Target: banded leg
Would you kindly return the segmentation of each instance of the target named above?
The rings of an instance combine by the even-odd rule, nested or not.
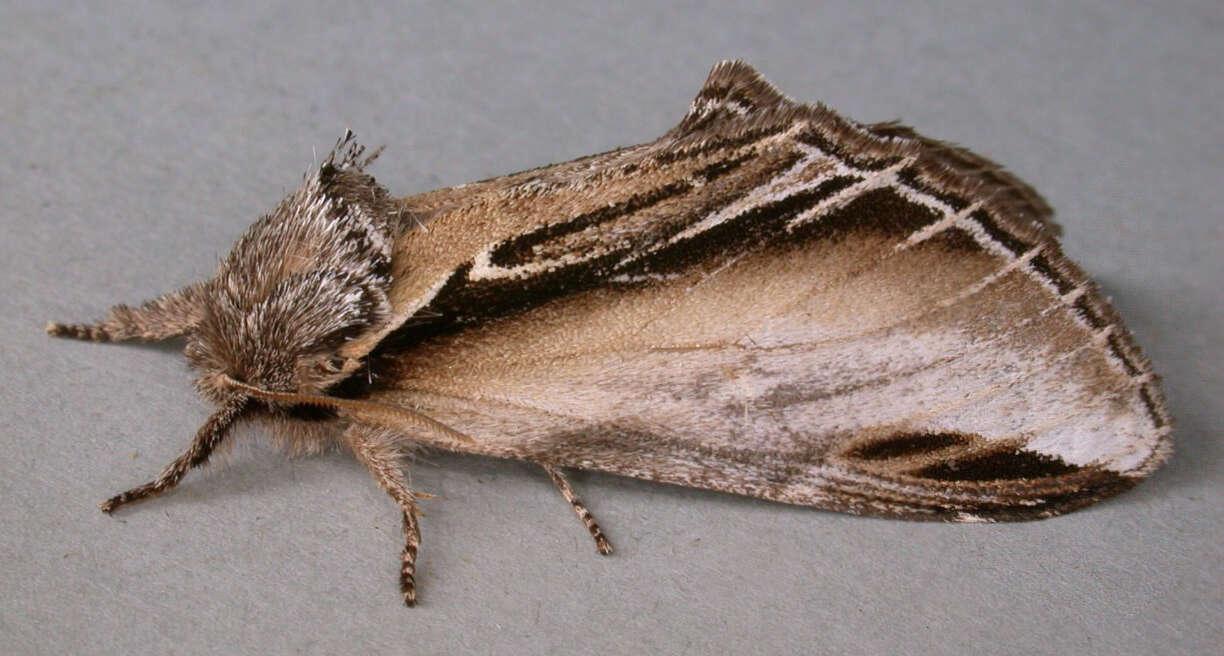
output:
[[[354,424],[345,432],[344,439],[358,460],[370,470],[380,488],[386,492],[399,504],[402,514],[405,545],[402,553],[400,575],[400,590],[406,605],[412,606],[416,604],[415,565],[421,539],[416,502],[417,496],[408,487],[398,463],[400,456],[392,437],[382,431]]]
[[[552,465],[544,463],[538,463],[546,471],[561,494],[571,505],[578,517],[584,524],[595,542],[598,553],[602,555],[610,555],[614,549],[591,514],[560,470]]]
[[[102,342],[113,342],[131,340],[158,341],[183,334],[193,326],[199,323],[202,313],[200,299],[206,283],[197,283],[146,302],[135,308],[122,304],[112,307],[104,320],[88,324],[63,324],[52,322],[47,324],[46,331],[55,336]]]
[[[214,450],[226,437],[229,428],[248,406],[249,400],[247,396],[238,396],[230,400],[219,409],[200,427],[190,447],[177,458],[164,468],[157,478],[150,482],[126,491],[107,500],[99,505],[102,511],[109,514],[124,504],[159,494],[175,487],[189,470],[206,463]]]

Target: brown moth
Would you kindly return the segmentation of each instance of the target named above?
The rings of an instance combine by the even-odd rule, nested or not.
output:
[[[1170,423],[1155,374],[1096,285],[1060,251],[1050,209],[1034,190],[985,158],[893,123],[863,124],[787,99],[742,61],[714,67],[681,123],[656,141],[471,184],[395,199],[363,170],[371,161],[348,135],[303,186],[245,232],[213,278],[134,307],[119,305],[97,324],[47,326],[51,334],[101,341],[158,340],[184,334],[199,391],[219,405],[186,451],[151,482],[103,502],[103,511],[170,489],[211,454],[237,420],[263,419],[282,443],[307,452],[338,444],[352,451],[402,510],[405,536],[400,589],[413,604],[419,494],[408,489],[398,461],[415,445],[540,463],[585,523],[602,554],[612,549],[558,468],[581,468],[864,515],[958,521],[1023,520],[1065,513],[1122,491],[1152,472],[1170,453]]]

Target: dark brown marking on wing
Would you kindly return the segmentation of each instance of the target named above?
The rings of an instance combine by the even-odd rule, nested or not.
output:
[[[914,139],[918,136],[912,128],[897,121],[884,122],[864,125],[862,127],[872,134],[883,139],[901,139],[910,140]]]
[[[809,126],[808,128],[801,131],[794,137],[797,141],[813,146],[825,153],[857,169],[871,171],[880,171],[901,161],[902,156],[880,157],[874,157],[852,152],[843,145],[832,141],[821,133],[818,128]]]
[[[679,267],[658,267],[657,263],[668,260],[671,246],[658,247],[707,216],[734,204],[748,196],[769,180],[796,165],[803,158],[799,152],[787,151],[781,155],[775,154],[776,162],[737,183],[732,179],[726,184],[737,187],[732,193],[711,194],[709,198],[702,198],[690,208],[685,219],[651,229],[649,241],[641,251],[649,254],[636,258],[626,258],[630,253],[629,249],[620,253],[620,265],[615,268],[613,275],[631,275],[675,269]],[[727,254],[720,250],[706,250],[691,238],[678,243],[690,245],[689,252],[695,256],[689,264],[697,264]],[[745,239],[741,243],[748,245],[755,243],[753,239]],[[708,230],[698,234],[698,238],[710,231]]]
[[[839,239],[854,231],[869,231],[901,239],[939,220],[941,215],[928,207],[909,201],[891,188],[878,188],[863,193],[842,207],[822,217],[804,223],[791,233],[795,240]]]
[[[1146,383],[1139,388],[1139,395],[1150,415],[1156,428],[1164,428],[1168,423],[1165,419],[1163,413],[1159,411],[1159,406],[1156,402],[1150,389]]]
[[[1092,467],[1058,477],[1043,479],[1020,479],[985,481],[950,481],[946,488],[932,487],[925,496],[902,506],[900,516],[909,519],[952,521],[1026,521],[1046,518],[1067,513],[1120,493],[1133,487],[1138,479],[1123,476],[1111,471]],[[976,489],[984,496],[981,500],[943,503],[929,495],[961,495]],[[890,513],[870,510],[861,514],[895,516]],[[929,479],[922,479],[929,485]]]
[[[846,456],[866,460],[890,460],[928,453],[952,446],[964,446],[972,442],[971,437],[956,433],[901,433],[860,445],[846,452]]]
[[[968,217],[982,227],[989,237],[1017,257],[1032,248],[1033,244],[1017,237],[1011,233],[1001,228],[999,224],[991,213],[985,210],[977,210]]]
[[[739,104],[748,112],[755,111],[758,107],[756,100],[742,89],[725,84],[716,83],[706,85],[698,94],[695,99],[696,102],[730,101]]]
[[[983,481],[1046,478],[1060,476],[1078,471],[1080,467],[1066,463],[1059,458],[1024,450],[1004,451],[962,459],[949,460],[922,469],[915,473],[917,477],[947,481]]]
[[[1090,326],[1095,330],[1099,330],[1105,327],[1107,323],[1093,308],[1089,302],[1087,296],[1086,295],[1078,297],[1073,306],[1074,311]]]
[[[568,220],[547,225],[534,231],[517,236],[504,242],[490,253],[490,262],[495,265],[508,268],[526,264],[536,259],[533,248],[559,237],[578,232],[605,222],[612,221],[655,205],[664,200],[682,195],[692,190],[693,185],[686,180],[679,180],[633,196],[627,199],[572,218]]]
[[[982,251],[981,245],[967,232],[959,228],[949,228],[934,235],[926,241],[938,246],[949,252],[956,253],[969,253]]]
[[[1012,174],[999,164],[987,158],[953,144],[924,136],[909,127],[894,121],[861,126],[878,138],[913,142],[919,145],[925,159],[937,166],[929,168],[950,170],[957,177],[976,184],[978,190],[972,195],[980,199],[988,199],[993,206],[1003,209],[1010,216],[1020,220],[1028,220],[1055,236],[1061,234],[1061,228],[1052,219],[1053,210],[1035,189]]]
[[[654,244],[659,244],[712,213],[745,197],[777,174],[790,169],[802,158],[802,153],[778,150],[768,155],[748,152],[738,157],[712,163],[695,174],[706,184],[696,187],[686,180],[680,188],[644,194],[639,200],[581,220],[585,227],[614,221],[648,209],[662,213],[661,202],[677,203],[677,214],[651,223],[648,227],[629,231],[603,253],[571,263],[562,263],[527,275],[501,278],[469,279],[475,262],[469,261],[455,270],[430,303],[417,313],[431,318],[427,322],[406,322],[382,340],[374,353],[375,359],[479,322],[526,311],[554,299],[600,287],[627,286],[646,283],[615,282],[611,279],[619,274],[657,272],[674,265],[678,268],[710,262],[727,250],[711,251],[715,243],[700,244],[688,239],[680,243],[684,248],[650,250]],[[501,255],[503,262],[516,258],[532,258],[536,244],[568,235],[573,219],[533,232],[530,239],[515,237],[514,245]],[[849,179],[800,202],[796,212],[858,179]],[[725,246],[756,245],[767,226],[759,226],[759,230]],[[735,170],[744,164],[768,163],[744,174]],[[687,259],[682,262],[666,262],[681,251]],[[635,266],[617,268],[628,259]],[[734,229],[726,238],[735,239]],[[767,227],[778,230],[781,224]],[[636,253],[646,254],[630,259]]]
[[[1045,494],[1035,499],[1025,499],[1015,504],[994,503],[971,505],[967,511],[989,521],[1022,521],[1046,518],[1074,511],[1130,489],[1140,479],[1123,476],[1109,470],[1095,469],[1086,472],[1090,477],[1066,483],[1061,491]],[[959,519],[961,518],[944,516],[937,519]]]
[[[1141,371],[1135,365],[1127,355],[1122,345],[1121,340],[1117,334],[1113,332],[1108,338],[1108,343],[1110,350],[1121,362],[1128,375],[1133,376],[1140,375]]]
[[[897,180],[904,185],[943,202],[954,210],[958,212],[969,206],[970,201],[959,195],[942,190],[922,179],[918,166],[908,166],[897,174]]]
[[[549,224],[538,229],[510,239],[498,246],[490,255],[490,262],[495,265],[508,268],[525,264],[537,259],[535,249],[551,241],[636,213],[665,201],[690,193],[697,183],[707,184],[734,171],[743,164],[755,158],[757,154],[750,152],[733,158],[715,162],[695,172],[690,179],[680,180],[637,194],[629,198],[560,222]]]
[[[1074,285],[1068,280],[1058,271],[1054,268],[1044,254],[1038,254],[1030,260],[1030,267],[1039,273],[1056,287],[1060,295],[1065,295],[1069,293],[1074,289]]]
[[[617,274],[640,275],[650,273],[667,273],[680,271],[689,267],[716,260],[734,252],[748,252],[773,239],[782,240],[788,239],[783,229],[786,223],[814,205],[862,179],[845,176],[829,179],[814,188],[753,208],[691,237],[659,249],[648,258],[638,258],[617,269]]]
[[[654,162],[660,166],[717,152],[734,150],[779,134],[790,126],[781,124],[745,130],[732,136],[722,136],[710,135],[696,145],[688,147],[676,147],[659,153],[653,157]]]
[[[695,175],[703,184],[707,184],[716,180],[721,177],[738,169],[741,165],[754,159],[757,157],[757,153],[749,151],[737,157],[721,161],[715,162],[698,171]]]
[[[640,245],[633,245],[573,264],[510,280],[468,280],[471,262],[457,269],[423,312],[436,319],[424,324],[407,323],[382,341],[374,354],[386,354],[481,321],[525,311],[559,297],[609,285],[612,276],[633,276],[676,272],[717,261],[735,253],[747,252],[769,243],[796,244],[818,239],[839,239],[856,230],[869,230],[900,238],[939,220],[940,215],[926,206],[913,203],[887,187],[868,191],[838,210],[804,224],[789,234],[785,230],[786,223],[815,205],[862,179],[848,176],[829,179],[814,188],[750,209],[699,234],[622,263],[626,253],[643,251]],[[654,240],[656,244],[692,223],[688,220],[680,221]],[[798,154],[789,156],[770,170],[783,170],[797,161]],[[703,208],[694,217],[703,216],[713,208]]]

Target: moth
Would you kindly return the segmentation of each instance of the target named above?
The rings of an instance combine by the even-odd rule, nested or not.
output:
[[[565,477],[563,467],[598,471],[862,515],[962,522],[1036,519],[1068,512],[1125,490],[1157,468],[1171,451],[1170,423],[1157,377],[1097,285],[1062,253],[1049,207],[1033,189],[988,159],[892,122],[864,124],[783,96],[746,63],[718,63],[679,124],[655,141],[505,176],[406,197],[394,197],[365,171],[373,159],[347,134],[299,189],[245,231],[213,277],[134,307],[118,305],[96,324],[49,324],[52,335],[102,341],[184,339],[199,391],[217,405],[186,450],[151,481],[103,502],[104,512],[173,489],[190,469],[204,465],[237,421],[262,421],[284,446],[308,453],[335,446],[351,451],[399,506],[405,536],[399,584],[406,604],[416,601],[415,564],[420,541],[418,499],[401,472],[401,458],[419,446],[539,463],[574,509],[604,555],[612,547]]]

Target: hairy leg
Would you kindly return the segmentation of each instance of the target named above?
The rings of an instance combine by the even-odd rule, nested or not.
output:
[[[608,556],[613,551],[612,546],[593,517],[560,470],[553,465],[542,463],[538,463],[546,471],[561,494],[571,505],[578,517],[584,524],[595,542],[598,553]]]
[[[411,606],[416,603],[415,574],[415,564],[420,544],[420,529],[417,517],[419,513],[416,504],[417,495],[408,488],[399,464],[401,453],[395,445],[394,435],[385,430],[353,424],[346,432],[343,438],[359,461],[367,467],[381,489],[388,493],[399,505],[402,513],[405,544],[401,559],[400,586],[405,604]]]
[[[102,511],[108,513],[127,503],[159,494],[175,487],[189,470],[206,463],[214,450],[225,438],[232,423],[242,414],[249,404],[249,399],[243,395],[230,400],[214,413],[199,429],[190,447],[177,458],[164,468],[157,478],[150,482],[124,492],[107,500],[100,505]]]
[[[50,335],[103,342],[123,341],[127,340],[158,341],[183,334],[200,321],[202,311],[200,301],[205,283],[198,283],[153,299],[135,308],[120,304],[111,308],[106,318],[98,322],[86,324],[71,324],[49,323],[45,329]]]

